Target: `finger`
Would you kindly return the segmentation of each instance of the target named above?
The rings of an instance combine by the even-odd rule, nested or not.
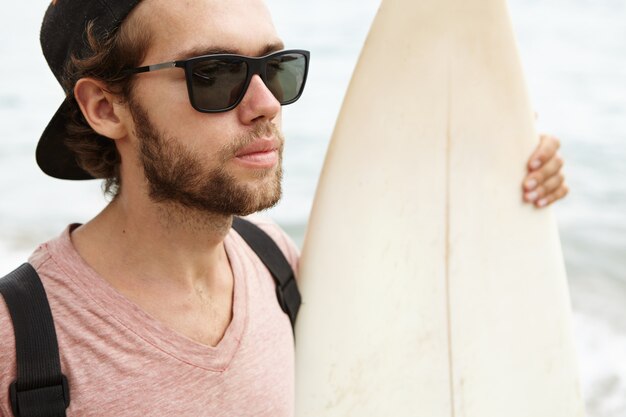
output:
[[[555,192],[544,197],[540,199],[535,202],[535,207],[540,208],[545,207],[560,199],[564,198],[569,192],[569,188],[567,184],[563,183]]]
[[[524,194],[524,200],[528,202],[533,202],[537,201],[558,191],[563,184],[565,179],[563,173],[559,173],[559,174],[552,176],[541,185],[534,190]]]
[[[524,181],[524,189],[527,191],[531,191],[541,186],[550,178],[559,174],[564,164],[564,161],[561,155],[557,153],[543,166],[538,170],[531,172]]]
[[[528,162],[528,168],[530,171],[534,171],[540,168],[547,162],[554,157],[560,147],[560,140],[554,136],[546,135],[541,135],[539,144],[531,156]]]

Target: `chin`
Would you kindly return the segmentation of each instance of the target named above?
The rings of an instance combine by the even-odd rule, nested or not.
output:
[[[253,191],[249,191],[247,197],[245,197],[238,199],[241,203],[239,212],[233,214],[246,216],[247,215],[274,207],[282,198],[282,188],[279,181],[279,183],[274,182],[264,187],[262,187]]]

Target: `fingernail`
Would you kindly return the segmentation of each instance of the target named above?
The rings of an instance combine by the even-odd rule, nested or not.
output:
[[[547,205],[547,199],[543,199],[539,200],[537,204],[538,204],[539,207],[543,207]]]
[[[530,165],[532,169],[538,169],[541,165],[541,161],[538,159],[532,160]]]
[[[531,202],[536,200],[538,197],[538,193],[535,191],[531,192],[526,194],[526,199]]]
[[[526,182],[526,186],[528,190],[533,190],[537,185],[537,180],[535,179],[531,179]]]

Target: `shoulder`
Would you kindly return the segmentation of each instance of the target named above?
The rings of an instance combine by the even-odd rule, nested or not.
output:
[[[14,360],[15,343],[13,322],[7,305],[4,297],[0,295],[0,365],[4,367],[8,363],[9,359]],[[27,260],[37,273],[47,293],[49,292],[47,276],[45,272],[49,264],[50,256],[48,252],[47,243],[39,246]],[[0,279],[6,279],[12,272],[0,277]],[[31,300],[24,300],[25,303]]]
[[[0,295],[0,388],[1,392],[5,392],[16,377],[15,348],[14,328],[10,314],[4,298]],[[0,416],[6,415],[9,416],[10,405],[8,401],[8,396],[0,395]]]
[[[7,355],[14,351],[14,330],[10,314],[4,298],[0,295],[0,365],[3,369],[7,362]]]
[[[252,215],[244,218],[257,226],[272,238],[281,250],[295,271],[297,271],[298,262],[300,254],[299,249],[288,234],[277,224],[271,219],[257,215]]]
[[[52,259],[50,247],[58,244],[59,238],[56,238],[40,245],[31,255],[28,260],[37,273],[45,290],[51,309],[53,304],[51,301],[55,296],[58,285],[55,285],[59,274],[55,264]],[[7,305],[3,296],[0,296],[0,377],[4,378],[8,366],[10,372],[14,378],[15,372],[14,368],[15,362],[15,342],[13,322]],[[28,303],[31,300],[23,300]],[[0,279],[5,277],[3,274]]]

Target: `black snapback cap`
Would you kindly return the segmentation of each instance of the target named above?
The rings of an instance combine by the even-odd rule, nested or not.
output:
[[[61,85],[66,65],[73,55],[82,59],[88,50],[85,33],[88,22],[92,21],[95,35],[101,37],[115,32],[131,11],[142,0],[53,0],[47,10],[41,27],[40,38],[42,50],[50,68]],[[46,174],[56,178],[76,180],[93,179],[94,177],[79,167],[73,154],[64,143],[67,136],[66,129],[71,105],[67,98],[61,105],[44,131],[39,141],[36,152],[36,159],[39,166]]]

